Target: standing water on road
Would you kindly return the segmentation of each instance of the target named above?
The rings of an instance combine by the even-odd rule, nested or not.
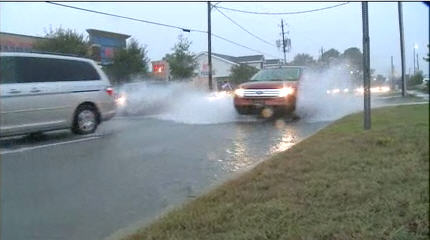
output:
[[[191,82],[182,82],[158,84],[145,82],[128,84],[122,87],[120,91],[124,91],[129,101],[124,110],[131,114],[143,114],[161,120],[168,120],[180,123],[191,124],[213,124],[240,121],[253,121],[254,117],[239,116],[236,112],[233,105],[233,96],[229,94],[204,91],[195,87]]]

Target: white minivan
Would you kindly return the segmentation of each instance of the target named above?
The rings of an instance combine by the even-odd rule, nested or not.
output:
[[[93,133],[101,122],[112,118],[116,111],[116,106],[112,87],[107,77],[94,61],[83,58],[55,55],[28,53],[4,52],[0,54],[0,136],[7,136],[70,128],[74,133],[81,134]]]

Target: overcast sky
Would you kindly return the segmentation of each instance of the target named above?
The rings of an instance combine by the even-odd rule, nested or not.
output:
[[[85,12],[44,3],[23,3],[1,2],[0,7],[0,31],[5,32],[39,36],[43,36],[50,28],[55,29],[59,27],[74,29],[78,32],[87,34],[85,30],[91,28],[127,34],[131,36],[147,47],[149,59],[158,60],[171,50],[182,31],[143,23]],[[317,58],[321,47],[325,49],[335,48],[341,52],[350,47],[358,47],[362,50],[362,30],[361,3],[354,2],[342,6],[322,11],[295,15],[253,15],[223,10],[223,12],[249,31],[274,44],[280,37],[280,22],[282,17],[288,24],[287,29],[292,42],[291,52],[287,56],[287,60],[291,60],[296,53],[307,53]],[[207,6],[205,2],[197,2],[173,3],[169,2],[111,3],[90,2],[78,3],[62,2],[64,4],[122,15],[189,28],[207,30]],[[395,70],[400,71],[400,57],[397,3],[380,3],[369,3],[371,66],[378,73],[387,74],[390,70],[390,57],[394,56]],[[429,66],[422,58],[428,53],[429,33],[429,9],[425,4],[418,2],[404,2],[403,6],[406,62],[406,71],[413,71],[413,46],[418,44],[419,66],[427,75]],[[219,35],[265,53],[266,58],[282,57],[281,52],[276,48],[258,40],[234,25],[214,9],[212,15],[212,32]],[[336,5],[340,2],[318,3],[296,2],[292,3],[240,2],[222,2],[218,6],[252,11],[279,12],[301,11]],[[212,52],[235,56],[259,54],[213,37]],[[196,53],[207,50],[207,34],[192,32],[183,34],[192,41],[191,50]]]

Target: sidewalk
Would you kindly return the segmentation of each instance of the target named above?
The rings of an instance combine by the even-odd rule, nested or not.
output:
[[[429,96],[428,92],[427,94],[420,91],[414,90],[408,90],[408,92],[407,90],[408,94],[418,97],[422,98],[428,102],[429,100]]]

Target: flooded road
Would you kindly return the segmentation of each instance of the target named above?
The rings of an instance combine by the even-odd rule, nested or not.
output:
[[[116,239],[153,220],[161,214],[209,190],[239,172],[246,170],[276,153],[287,149],[342,116],[362,110],[362,97],[351,95],[319,95],[318,91],[309,91],[308,97],[299,95],[297,110],[302,120],[287,119],[267,120],[251,116],[239,116],[234,109],[231,96],[210,95],[201,91],[191,91],[183,84],[172,84],[168,86],[134,85],[130,87],[137,92],[128,91],[130,106],[122,111],[135,113],[144,110],[144,116],[120,116],[102,124],[95,134],[83,136],[72,135],[69,131],[58,131],[31,138],[27,137],[0,139],[1,175],[1,240],[34,239],[39,240],[60,239],[75,240]],[[409,100],[396,97],[382,97],[372,99],[372,107],[394,104],[408,104]]]
[[[244,170],[265,159],[274,153],[288,149],[297,142],[326,126],[329,122],[283,121],[265,120],[238,116],[235,122],[212,124],[187,124],[150,117],[118,117],[101,125],[97,133],[89,136],[75,136],[66,131],[48,133],[36,139],[22,138],[5,139],[0,142],[2,165],[1,180],[2,184],[1,207],[2,239],[74,239],[85,240],[114,238],[135,227],[147,223],[163,212],[188,200],[215,186],[238,171]]]

